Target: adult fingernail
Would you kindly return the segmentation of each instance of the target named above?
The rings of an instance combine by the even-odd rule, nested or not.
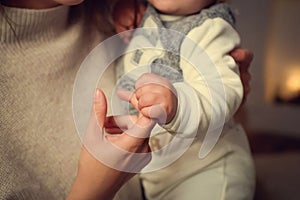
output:
[[[94,98],[98,100],[100,97],[100,90],[98,89],[97,88],[94,94]]]

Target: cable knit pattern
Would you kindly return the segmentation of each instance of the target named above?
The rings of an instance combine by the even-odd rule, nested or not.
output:
[[[80,21],[70,24],[69,15],[72,11],[66,6],[60,6],[55,8],[40,10],[21,9],[4,7],[4,17],[0,17],[0,62],[0,132],[0,199],[64,199],[71,186],[76,174],[77,163],[81,145],[75,129],[72,114],[72,90],[76,73],[81,63],[89,51],[101,40],[102,36],[94,31],[90,31],[88,26]]]

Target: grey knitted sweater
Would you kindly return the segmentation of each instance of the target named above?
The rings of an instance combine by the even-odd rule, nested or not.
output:
[[[64,199],[70,188],[76,174],[77,163],[81,145],[76,132],[72,116],[72,89],[76,73],[81,62],[94,45],[101,40],[99,36],[92,35],[85,23],[78,22],[69,24],[70,7],[62,6],[45,10],[36,10],[9,8],[4,8],[5,17],[0,17],[0,99],[0,200],[7,199]]]

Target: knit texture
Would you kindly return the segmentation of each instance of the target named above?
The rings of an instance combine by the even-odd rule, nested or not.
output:
[[[72,11],[66,6],[60,6],[55,8],[40,10],[21,9],[4,7],[4,17],[0,16],[0,38],[1,42],[0,49],[0,131],[0,199],[65,199],[75,177],[81,144],[74,125],[72,114],[72,91],[76,73],[81,63],[87,54],[103,37],[95,31],[91,31],[86,22],[76,21],[71,24],[69,18]]]

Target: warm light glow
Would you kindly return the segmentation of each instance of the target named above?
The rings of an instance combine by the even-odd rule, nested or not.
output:
[[[298,103],[300,100],[299,90],[300,91],[300,49],[299,39],[300,27],[298,24],[300,23],[299,11],[300,5],[300,1],[292,0],[274,0],[270,2],[270,12],[269,21],[267,27],[266,59],[265,76],[265,96],[268,103]]]
[[[286,68],[286,75],[285,75],[282,83],[280,84],[284,84],[280,87],[280,95],[283,99],[288,100],[298,96],[300,93],[300,64],[299,66],[295,66]]]
[[[286,83],[286,85],[287,89],[291,92],[296,92],[300,90],[300,78],[299,78],[300,76],[293,75],[289,77],[288,78],[288,79]]]

